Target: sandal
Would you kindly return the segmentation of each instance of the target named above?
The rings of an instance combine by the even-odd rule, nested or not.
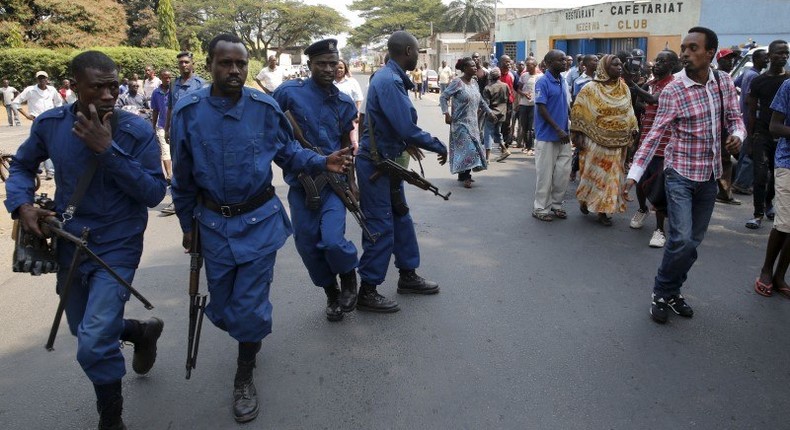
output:
[[[611,226],[613,225],[612,218],[602,213],[598,215],[598,222],[605,226]]]
[[[751,229],[759,229],[761,225],[762,221],[762,217],[756,217],[746,222],[745,227]]]
[[[557,218],[562,219],[566,219],[567,217],[567,212],[562,209],[551,209],[551,211]]]
[[[775,291],[783,296],[787,298],[790,298],[790,288],[785,286],[785,287],[774,286],[772,291]]]
[[[580,210],[584,215],[588,215],[590,213],[587,207],[587,205],[582,203],[581,205],[580,203]]]
[[[472,180],[470,179],[468,179],[464,181],[463,186],[466,188],[472,188]]]
[[[772,283],[763,283],[759,277],[755,280],[754,288],[755,292],[760,295],[766,297],[771,297],[773,294],[773,287]]]
[[[550,222],[554,219],[553,218],[550,214],[546,213],[542,213],[534,212],[533,210],[532,215],[533,217],[541,221]]]

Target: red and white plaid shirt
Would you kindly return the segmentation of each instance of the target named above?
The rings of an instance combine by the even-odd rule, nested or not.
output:
[[[660,96],[658,110],[652,128],[643,141],[635,156],[627,178],[638,181],[655,153],[666,130],[671,130],[671,138],[665,150],[665,168],[671,168],[684,177],[693,181],[704,182],[721,176],[720,93],[712,70],[705,85],[697,83],[690,79],[684,70],[675,75],[675,80],[666,85]],[[745,136],[745,129],[738,103],[737,95],[732,79],[725,73],[719,73],[724,100],[725,120],[730,134],[743,140]]]

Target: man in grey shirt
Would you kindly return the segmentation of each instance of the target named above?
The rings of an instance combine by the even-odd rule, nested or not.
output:
[[[13,87],[11,87],[8,80],[4,79],[0,88],[0,93],[2,93],[3,102],[6,109],[8,120],[8,125],[13,126],[15,125],[20,126],[19,113],[13,108],[12,103],[14,99],[18,94],[18,90]]]

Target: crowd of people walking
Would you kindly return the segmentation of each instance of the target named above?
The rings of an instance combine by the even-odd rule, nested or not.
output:
[[[420,264],[419,246],[402,179],[391,171],[378,181],[382,165],[398,164],[405,154],[421,160],[424,151],[432,151],[466,189],[474,187],[472,174],[490,169],[492,150],[499,149],[495,162],[505,162],[516,147],[535,162],[536,180],[532,216],[542,223],[569,218],[565,206],[569,182],[579,180],[575,193],[582,214],[595,213],[602,226],[613,226],[613,215],[625,212],[633,188],[640,203],[628,226],[642,228],[652,205],[657,225],[649,244],[665,252],[652,286],[650,317],[663,325],[672,313],[689,319],[695,312],[680,292],[706,232],[716,202],[738,204],[731,192],[753,190],[755,211],[746,228],[761,228],[765,218],[774,217],[763,267],[754,284],[756,294],[790,296],[790,288],[784,279],[790,260],[790,86],[785,68],[789,54],[787,41],[773,41],[764,55],[769,66],[758,59],[750,75],[735,83],[726,71],[731,50],[719,50],[715,31],[694,26],[683,39],[680,52],[661,50],[650,67],[641,52],[589,55],[573,57],[552,49],[539,62],[533,55],[518,62],[505,55],[489,70],[476,52],[457,61],[454,72],[445,62],[436,77],[441,111],[450,128],[448,145],[420,128],[411,96],[419,100],[429,87],[429,69],[418,67],[419,46],[415,37],[400,30],[387,43],[389,61],[372,76],[366,96],[340,57],[334,38],[316,42],[306,49],[311,78],[285,81],[274,57],[254,78],[262,91],[245,86],[250,55],[239,37],[221,33],[209,43],[207,61],[211,83],[194,73],[192,53],[178,53],[178,76],[147,66],[143,81],[119,79],[117,65],[104,54],[90,50],[75,57],[70,68],[73,78],[56,91],[43,71],[36,74],[37,84],[18,92],[4,80],[2,89],[10,126],[18,125],[17,113],[35,120],[30,137],[19,149],[8,181],[6,207],[25,229],[40,235],[39,222],[56,213],[33,205],[32,183],[41,163],[49,159],[58,189],[56,211],[72,210],[66,228],[76,234],[86,225],[105,236],[91,237],[89,245],[130,283],[140,259],[148,208],[158,206],[170,186],[174,201],[162,211],[176,214],[187,250],[200,238],[210,301],[204,310],[210,321],[238,342],[232,413],[237,422],[252,421],[260,413],[253,374],[263,339],[272,331],[272,305],[269,298],[277,252],[291,234],[310,279],[326,296],[325,318],[333,322],[356,310],[380,313],[398,312],[398,303],[380,293],[393,256],[398,270],[397,293],[431,295],[440,292],[439,284],[416,274]],[[78,361],[95,387],[101,428],[121,429],[125,367],[119,340],[135,344],[133,371],[144,375],[153,367],[164,322],[158,318],[142,321],[122,318],[128,294],[117,294],[117,284],[101,266],[79,265],[77,293],[65,309],[70,330],[78,339]],[[362,235],[360,256],[356,245],[345,237],[346,209],[363,211],[370,234]],[[293,225],[272,185],[272,162],[283,169]],[[59,248],[58,288],[62,290],[75,248]],[[70,200],[90,164],[104,172],[94,180],[89,168],[86,200]],[[742,174],[748,154],[753,167],[752,184]],[[338,194],[337,181],[349,187]],[[745,140],[752,150],[741,151]]]

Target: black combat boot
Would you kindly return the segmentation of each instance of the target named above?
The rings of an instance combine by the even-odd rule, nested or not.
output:
[[[332,285],[324,287],[324,290],[327,296],[326,315],[327,320],[333,322],[341,321],[343,318],[343,312],[339,304],[338,300],[341,294],[335,281]]]
[[[439,287],[437,283],[425,279],[416,274],[415,269],[407,270],[402,269],[399,276],[397,292],[400,294],[418,294],[427,295],[439,293]]]
[[[98,427],[99,430],[127,430],[122,418],[123,402],[121,380],[108,384],[94,385],[97,398],[97,410],[100,416]]]
[[[134,353],[132,363],[133,370],[138,374],[143,375],[148,373],[154,365],[157,354],[157,342],[163,330],[163,321],[155,316],[145,321],[133,320],[126,320],[126,326],[120,340],[134,343]]]
[[[256,362],[255,357],[261,346],[260,342],[251,343],[247,342],[239,342],[239,357],[237,360],[237,370],[234,381],[233,403],[233,412],[235,420],[240,423],[252,421],[256,418],[259,412],[259,408],[256,388],[254,384],[253,375]]]
[[[342,311],[345,312],[351,312],[355,309],[357,300],[357,279],[355,270],[350,270],[352,271],[340,275],[340,281],[341,293],[338,302]]]
[[[363,281],[360,288],[356,308],[361,311],[384,313],[393,313],[399,311],[398,303],[393,300],[388,299],[378,293],[375,286],[368,284]]]

